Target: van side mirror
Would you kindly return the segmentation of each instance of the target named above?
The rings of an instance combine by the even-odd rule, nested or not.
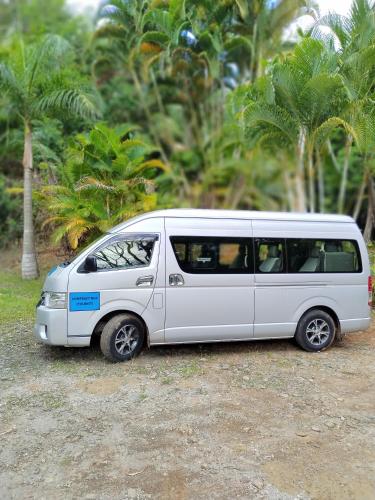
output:
[[[97,270],[97,260],[95,256],[93,255],[88,255],[85,260],[85,263],[84,268],[86,272],[96,272]]]

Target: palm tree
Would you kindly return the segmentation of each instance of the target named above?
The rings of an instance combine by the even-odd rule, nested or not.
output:
[[[23,232],[22,274],[23,279],[35,279],[39,274],[35,249],[32,204],[33,141],[33,122],[47,115],[72,115],[91,118],[97,115],[97,107],[92,89],[71,70],[72,54],[69,44],[62,38],[58,36],[49,35],[42,38],[40,42],[34,45],[26,46],[21,38],[16,39],[8,61],[0,63],[0,88],[5,94],[11,105],[14,115],[18,117],[23,126],[24,136],[24,148],[23,159],[24,179],[23,202],[24,211]]]
[[[239,18],[234,27],[234,31],[243,38],[247,39],[251,49],[250,53],[248,80],[253,81],[264,73],[264,62],[283,50],[287,44],[282,40],[285,36],[285,30],[299,17],[308,13],[312,2],[308,0],[279,0],[275,1],[263,0],[233,0],[238,10]]]
[[[322,43],[310,38],[305,38],[284,61],[273,64],[270,75],[257,81],[255,86],[250,92],[248,104],[244,112],[246,132],[253,143],[262,143],[276,149],[283,148],[290,151],[295,159],[295,189],[296,201],[295,208],[301,212],[307,209],[305,183],[307,177],[309,210],[316,211],[315,188],[316,161],[323,138],[327,139],[335,128],[342,128],[353,137],[357,136],[352,128],[342,115],[347,102],[345,88],[339,75],[336,54],[326,49]]]
[[[366,160],[369,156],[369,134],[365,132],[373,129],[373,86],[375,75],[374,63],[375,57],[375,17],[374,2],[367,0],[354,0],[348,16],[343,16],[333,13],[328,14],[317,20],[311,31],[311,35],[332,47],[339,53],[341,62],[340,71],[347,93],[349,102],[346,113],[346,119],[357,129],[359,143],[363,156],[364,171],[362,177],[362,182],[358,192],[358,201],[355,205],[354,216],[358,217],[366,184],[368,193],[368,202],[367,219],[365,231],[366,239],[370,238],[375,219],[375,193],[373,183],[373,176]],[[353,140],[350,134],[346,141],[341,176],[337,207],[339,212],[344,211]],[[333,161],[336,162],[332,147],[329,145]],[[329,32],[323,31],[320,27],[329,28]]]

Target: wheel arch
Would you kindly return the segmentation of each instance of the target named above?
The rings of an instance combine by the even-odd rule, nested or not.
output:
[[[105,324],[111,319],[115,316],[121,314],[130,314],[134,316],[139,319],[142,323],[145,329],[145,333],[144,346],[142,347],[149,347],[150,343],[149,336],[149,330],[147,325],[143,317],[137,313],[131,310],[123,309],[118,309],[109,312],[102,316],[97,322],[92,332],[91,338],[96,339],[100,338],[103,329]]]
[[[335,337],[336,339],[340,339],[342,335],[341,332],[341,328],[340,321],[337,314],[334,309],[328,306],[324,305],[314,305],[305,310],[299,319],[296,327],[295,334],[296,334],[299,325],[304,316],[311,311],[317,309],[317,310],[321,310],[325,312],[331,316],[335,324],[336,329],[335,333]]]

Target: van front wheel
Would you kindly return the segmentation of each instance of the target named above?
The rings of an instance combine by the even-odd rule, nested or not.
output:
[[[307,351],[316,352],[326,349],[331,345],[334,339],[336,327],[332,317],[323,310],[315,309],[306,313],[301,319],[297,327],[295,337],[296,341],[301,348]]]
[[[109,320],[104,327],[101,335],[100,344],[101,349],[104,356],[113,362],[127,361],[139,354],[143,346],[145,333],[144,325],[137,317],[130,314],[119,314]]]

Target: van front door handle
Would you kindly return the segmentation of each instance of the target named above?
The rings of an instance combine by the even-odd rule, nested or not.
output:
[[[170,274],[169,277],[169,285],[172,286],[180,286],[184,285],[184,280],[182,275],[180,274]]]
[[[141,287],[145,287],[150,286],[153,284],[154,276],[150,275],[146,275],[148,276],[143,276],[139,277],[136,281],[136,286]]]

